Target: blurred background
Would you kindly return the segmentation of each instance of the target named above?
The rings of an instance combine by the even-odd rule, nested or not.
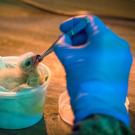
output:
[[[48,48],[59,35],[60,33],[59,28],[59,24],[66,19],[73,16],[78,15],[89,13],[97,15],[103,19],[103,20],[111,29],[129,42],[133,54],[135,57],[135,0],[111,0],[113,1],[106,0],[102,0],[98,1],[94,0],[0,0],[0,56],[19,55],[31,51],[35,53],[40,53],[44,50]],[[40,135],[46,134],[51,135],[65,135],[71,132],[71,127],[64,123],[60,118],[58,112],[58,98],[61,93],[66,90],[65,75],[63,68],[54,54],[54,52],[44,59],[43,63],[49,67],[52,72],[52,78],[48,89],[45,110],[45,118],[46,124],[41,124],[44,122],[39,123],[33,127],[26,130],[14,131],[0,130],[0,135],[14,135],[12,134],[20,135],[24,135],[24,133],[29,135],[33,135],[37,133]],[[135,76],[135,70],[133,70],[129,83],[129,90],[130,110],[133,132],[135,134]]]

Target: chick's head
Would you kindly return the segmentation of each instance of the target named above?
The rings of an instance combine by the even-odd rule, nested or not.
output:
[[[33,63],[33,59],[35,55],[33,54],[35,53],[29,52],[27,53],[26,53],[20,56],[19,66],[23,72],[27,73],[25,74],[30,74],[28,73],[32,72],[37,69],[37,63],[36,65],[34,64]]]

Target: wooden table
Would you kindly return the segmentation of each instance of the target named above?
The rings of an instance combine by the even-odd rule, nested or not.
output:
[[[19,55],[26,52],[31,51],[38,53],[42,52],[45,49],[47,49],[60,33],[58,29],[60,22],[68,18],[66,17],[48,13],[43,11],[38,10],[27,5],[21,3],[16,0],[4,0],[0,2],[0,55],[4,56],[15,55]],[[54,54],[53,52],[43,61],[50,69],[52,73],[52,77],[49,85],[46,99],[45,112],[44,119],[34,126],[26,129],[20,130],[0,130],[0,135],[42,135],[46,134],[51,135],[65,135],[71,132],[71,127],[65,124],[60,118],[58,112],[58,99],[61,93],[66,90],[65,75],[64,71],[62,66]],[[130,21],[124,20],[103,18],[103,19],[107,25],[124,38],[128,40],[131,45],[132,51],[135,57],[135,37],[134,39],[135,31],[135,21]],[[132,123],[132,127],[134,127],[135,132],[135,127],[132,122],[135,121],[135,76],[132,74],[132,78],[129,83],[129,98],[131,106],[130,107],[130,111]],[[133,74],[135,74],[133,70]]]

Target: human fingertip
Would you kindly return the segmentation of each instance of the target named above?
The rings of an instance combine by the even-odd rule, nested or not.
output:
[[[67,25],[66,27],[65,22],[61,23],[63,24],[60,24],[59,28],[61,32],[65,33],[69,30],[67,30]]]
[[[67,33],[73,26],[73,18],[69,18],[69,19],[65,21],[60,24],[59,28],[63,33]]]
[[[70,18],[62,23],[60,24],[59,29],[64,33],[66,33],[73,29],[73,28],[76,24],[80,23],[80,22],[82,19],[82,17],[74,17]]]

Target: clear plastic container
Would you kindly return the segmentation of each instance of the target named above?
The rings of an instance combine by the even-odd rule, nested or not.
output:
[[[31,89],[25,88],[27,89],[22,90],[19,92],[0,92],[0,128],[7,129],[19,129],[28,127],[33,125],[37,123],[42,118],[43,114],[45,101],[46,89],[47,89],[51,74],[50,73],[50,69],[49,71],[48,67],[41,63],[40,65],[39,63],[39,72],[40,70],[44,71],[45,74],[47,74],[48,78],[41,86]],[[16,64],[17,60],[18,62],[18,57],[4,57],[4,61],[6,61],[6,63],[12,64]]]
[[[74,115],[72,111],[72,109],[70,103],[70,98],[67,93],[66,91],[64,92],[60,95],[58,103],[59,107],[59,113],[62,120],[66,123],[72,126],[73,126],[74,122],[73,124],[74,119]]]

